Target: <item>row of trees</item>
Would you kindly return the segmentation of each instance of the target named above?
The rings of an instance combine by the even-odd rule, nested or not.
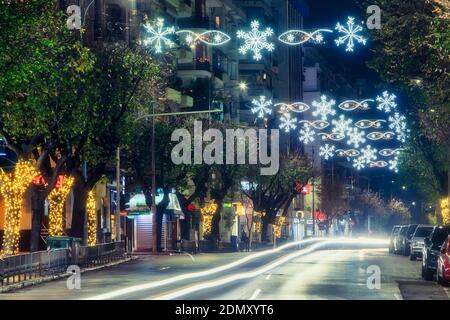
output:
[[[163,112],[169,110],[164,97],[171,74],[172,59],[165,60],[161,57],[156,60],[143,48],[137,45],[101,44],[86,46],[81,43],[81,32],[67,29],[66,24],[67,17],[52,0],[33,0],[22,2],[1,2],[0,7],[0,117],[0,136],[5,137],[6,145],[16,156],[18,165],[0,176],[2,187],[0,191],[6,203],[7,210],[14,209],[15,222],[20,221],[20,205],[26,188],[31,188],[32,212],[31,251],[39,250],[41,224],[44,215],[45,201],[55,188],[58,176],[74,177],[74,201],[70,236],[85,237],[86,203],[89,192],[114,162],[116,148],[121,147],[123,157],[122,166],[142,189],[146,197],[147,203],[151,207],[152,155],[155,159],[157,188],[163,190],[164,198],[157,206],[158,248],[161,249],[161,235],[162,215],[169,202],[169,191],[176,190],[188,222],[192,212],[187,208],[193,203],[203,204],[206,198],[214,200],[217,205],[212,221],[211,238],[216,242],[220,239],[219,224],[225,199],[241,191],[240,180],[247,180],[252,187],[244,192],[254,202],[256,210],[265,213],[263,220],[263,233],[266,238],[268,225],[275,222],[278,211],[285,213],[295,194],[294,182],[307,183],[313,173],[308,160],[297,154],[281,155],[279,172],[272,176],[260,176],[258,165],[174,165],[170,158],[174,144],[171,140],[172,129],[182,127],[192,130],[192,119],[187,117],[157,117],[154,122],[148,117],[141,117],[152,112]],[[222,131],[233,126],[226,123],[204,120],[204,127],[214,127]],[[31,184],[32,178],[41,174],[43,183]],[[155,155],[151,153],[151,136],[155,134]],[[15,253],[16,247],[6,252]],[[12,227],[13,234],[19,229]],[[5,229],[5,238],[10,236]]]
[[[215,211],[212,216],[210,238],[216,245],[220,239],[220,222],[222,218],[224,201],[235,200],[245,196],[251,201],[254,210],[263,213],[262,220],[262,239],[267,240],[269,233],[269,225],[276,223],[276,217],[279,212],[286,216],[290,205],[297,192],[296,183],[308,183],[313,175],[310,159],[296,153],[281,153],[279,171],[274,175],[261,175],[259,164],[203,164],[175,165],[171,159],[171,153],[176,143],[170,140],[174,128],[184,128],[189,131],[193,131],[193,119],[187,117],[167,118],[161,117],[155,123],[155,133],[157,140],[155,147],[156,179],[156,187],[164,193],[163,200],[157,205],[157,220],[159,232],[164,210],[168,205],[169,193],[175,190],[182,209],[185,215],[184,223],[192,222],[192,215],[200,214],[189,209],[191,204],[196,203],[195,207],[203,207],[209,199],[215,204]],[[144,121],[133,128],[128,127],[128,142],[124,145],[125,151],[126,167],[130,169],[130,174],[135,177],[136,183],[142,187],[149,207],[151,204],[151,187],[152,181],[151,166],[152,158],[150,141],[153,133],[152,122]],[[203,128],[214,128],[220,130],[225,137],[225,129],[239,129],[231,123],[203,119]],[[237,143],[246,142],[247,155],[249,149],[259,147],[250,145],[246,139]],[[160,233],[158,234],[158,248],[160,248]],[[246,181],[246,187],[242,187],[241,181]],[[190,229],[191,225],[184,225],[183,228]],[[205,146],[211,143],[204,142]],[[187,234],[186,229],[183,234]]]
[[[88,48],[82,45],[79,33],[66,29],[66,15],[58,9],[56,1],[41,0],[22,2],[1,3],[0,30],[0,135],[4,137],[8,148],[13,151],[17,159],[31,165],[44,178],[45,184],[31,185],[32,175],[27,182],[31,186],[32,200],[32,217],[31,250],[38,250],[41,223],[44,212],[44,202],[54,188],[59,175],[75,176],[72,236],[83,236],[87,194],[104,173],[120,143],[120,130],[129,113],[136,109],[141,101],[135,99],[146,94],[148,84],[164,82],[164,69],[141,48],[117,45]],[[10,173],[11,178],[17,180],[22,176],[21,166],[16,166]],[[151,104],[154,96],[149,96],[147,102]],[[8,194],[3,192],[3,197],[8,200]]]
[[[351,202],[352,209],[360,211],[360,219],[363,221],[367,221],[369,215],[372,222],[371,230],[374,231],[389,232],[393,225],[403,224],[407,224],[411,222],[411,217],[410,208],[405,205],[401,200],[393,198],[387,201],[383,200],[378,193],[376,193],[367,191],[358,196]]]

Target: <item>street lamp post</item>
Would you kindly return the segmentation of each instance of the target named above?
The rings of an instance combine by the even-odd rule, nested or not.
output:
[[[314,217],[315,211],[315,177],[314,173],[315,159],[315,149],[313,145],[312,150],[312,160],[313,170],[312,189],[312,216],[313,228],[312,226],[313,238],[315,235],[315,215]]]

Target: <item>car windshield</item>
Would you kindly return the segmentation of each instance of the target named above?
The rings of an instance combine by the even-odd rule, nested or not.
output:
[[[450,229],[450,228],[439,228],[434,231],[432,239],[433,244],[437,245],[441,245],[445,240],[448,236]]]
[[[413,235],[417,227],[417,225],[412,225],[408,228],[407,235],[409,236]]]
[[[414,237],[426,237],[430,234],[433,229],[432,227],[418,227],[415,232],[414,235]]]

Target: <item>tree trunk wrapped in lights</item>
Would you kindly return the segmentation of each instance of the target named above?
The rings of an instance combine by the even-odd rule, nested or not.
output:
[[[217,207],[217,205],[213,199],[211,202],[205,204],[205,206],[201,208],[202,222],[202,231],[203,237],[204,237],[211,234],[212,228],[212,222],[213,216],[216,211]]]
[[[88,245],[91,246],[95,245],[97,242],[97,222],[96,205],[95,201],[94,192],[90,191],[87,198],[86,207],[88,218],[87,225],[88,223]]]
[[[274,225],[273,223],[274,233],[274,237],[276,238],[280,238],[282,233],[281,234],[282,227],[284,223],[286,218],[282,216],[280,216],[276,218],[276,221]]]
[[[56,186],[50,193],[48,198],[50,203],[49,226],[49,236],[60,236],[64,235],[64,208],[65,202],[70,191],[73,185],[74,179],[73,177],[64,177],[61,186]]]
[[[443,198],[440,202],[440,206],[441,210],[442,220],[444,225],[449,225],[450,223],[450,209],[449,202],[448,198]]]
[[[20,230],[20,226],[22,211],[21,209],[23,200],[24,194],[32,180],[38,173],[30,161],[19,160],[12,172],[6,173],[0,168],[0,191],[5,200],[5,218],[4,227],[3,250],[3,254],[8,255],[12,255],[17,254],[19,250]]]

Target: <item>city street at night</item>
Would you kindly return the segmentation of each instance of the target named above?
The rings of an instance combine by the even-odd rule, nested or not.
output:
[[[225,279],[241,274],[252,273],[298,250],[288,249],[243,264],[218,273],[204,276],[195,280],[188,279],[150,289],[137,289],[136,285],[145,285],[173,278],[180,275],[210,270],[225,263],[237,261],[254,253],[200,254],[192,258],[187,255],[144,257],[112,267],[82,274],[81,290],[67,290],[66,279],[39,285],[0,295],[0,299],[164,299],[169,298],[195,300],[304,300],[314,299],[357,300],[448,299],[450,292],[434,283],[427,283],[420,279],[420,261],[410,263],[405,257],[389,256],[386,248],[352,249],[326,250],[315,251],[292,259],[274,268],[243,280],[229,281]],[[381,289],[368,289],[367,284],[368,275],[367,268],[372,265],[379,266],[381,273]],[[179,294],[184,290],[221,281],[226,283],[184,294]],[[121,290],[129,291],[121,295]]]
[[[0,0],[0,305],[36,304],[37,308],[14,308],[18,310],[53,310],[43,304],[68,304],[67,310],[84,311],[87,304],[102,312],[124,310],[126,319],[140,315],[170,319],[290,319],[329,312],[335,315],[366,317],[374,310],[396,319],[382,305],[392,304],[397,312],[426,312],[422,320],[436,320],[438,307],[427,307],[411,301],[450,300],[450,0]],[[352,305],[371,304],[360,314]],[[147,311],[141,314],[133,305],[140,305]]]

